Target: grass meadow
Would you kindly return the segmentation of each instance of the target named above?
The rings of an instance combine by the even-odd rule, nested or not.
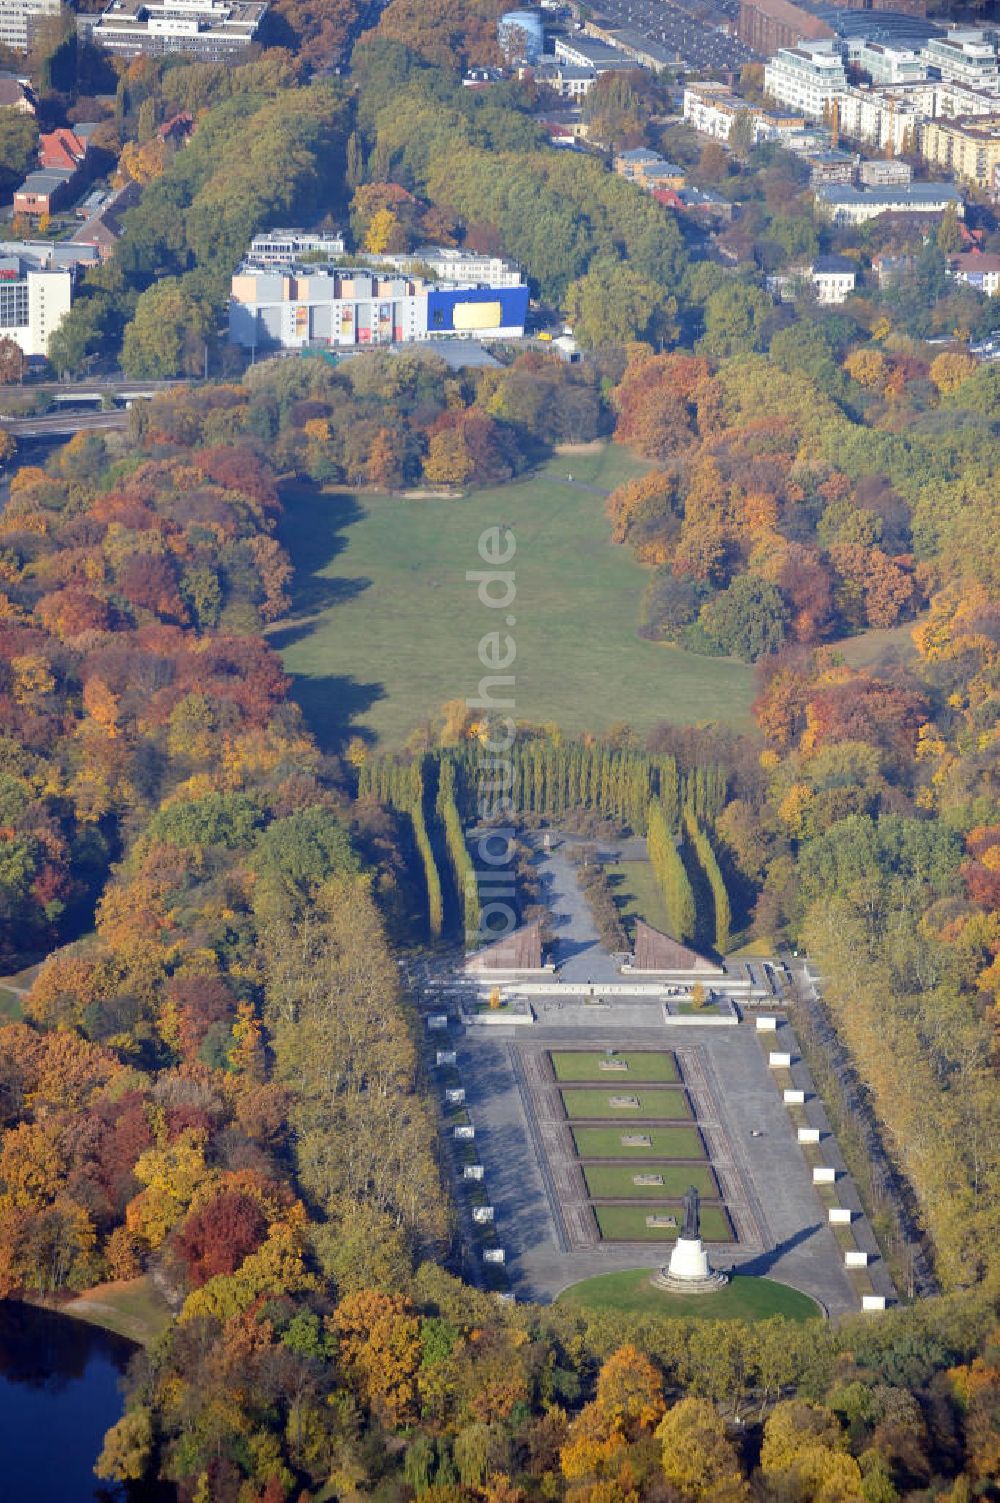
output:
[[[640,639],[636,630],[642,593],[649,576],[627,547],[611,544],[604,509],[605,494],[644,466],[626,450],[608,443],[554,458],[531,475],[505,486],[456,498],[402,498],[287,485],[280,534],[295,567],[291,617],[268,630],[294,682],[294,693],[325,750],[335,750],[355,731],[396,747],[450,699],[475,698],[484,668],[478,657],[479,640],[489,631],[509,631],[516,644],[514,714],[522,722],[556,722],[566,733],[599,732],[620,721],[643,733],[660,720],[691,725],[719,720],[747,728],[753,681],[750,667],[732,660],[703,657]],[[465,573],[486,567],[476,552],[483,530],[501,524],[514,529],[516,598],[504,612],[483,606]]]

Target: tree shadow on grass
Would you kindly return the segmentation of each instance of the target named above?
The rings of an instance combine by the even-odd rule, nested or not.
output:
[[[327,753],[340,753],[351,737],[358,736],[363,740],[373,743],[376,738],[370,729],[355,722],[374,704],[387,696],[381,683],[362,682],[349,675],[326,675],[293,678],[291,695],[299,705],[323,751]]]
[[[348,547],[348,529],[366,514],[354,495],[347,493],[327,493],[314,486],[296,483],[282,489],[284,511],[278,530],[278,539],[289,555],[294,570],[291,615],[294,619],[309,616],[354,597],[372,584],[369,579],[325,577],[324,571]],[[276,645],[283,645],[278,632]]]

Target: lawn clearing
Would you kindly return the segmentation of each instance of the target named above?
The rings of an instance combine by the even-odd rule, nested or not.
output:
[[[601,1275],[571,1286],[558,1296],[558,1302],[597,1310],[609,1310],[677,1318],[757,1321],[780,1316],[798,1322],[820,1318],[821,1310],[808,1296],[770,1279],[735,1275],[723,1289],[708,1295],[678,1295],[656,1288],[650,1281],[654,1269],[641,1269]]]
[[[673,1208],[662,1206],[601,1206],[593,1207],[603,1240],[643,1241],[672,1241],[676,1239],[684,1220],[684,1209],[680,1206]],[[704,1240],[711,1243],[731,1242],[733,1238],[728,1216],[722,1208],[714,1206],[702,1206],[700,1213],[701,1234]],[[648,1216],[675,1215],[675,1227],[651,1227],[646,1224]]]
[[[699,1130],[693,1126],[659,1127],[624,1122],[613,1127],[579,1127],[572,1130],[578,1156],[582,1159],[658,1159],[705,1160],[707,1156]],[[630,1147],[622,1144],[622,1138],[632,1133],[650,1138],[650,1145]]]
[[[636,633],[640,599],[649,575],[625,546],[610,544],[604,497],[616,484],[645,468],[628,450],[609,444],[586,453],[558,456],[525,480],[458,499],[361,496],[287,485],[280,536],[295,565],[292,618],[268,631],[294,681],[295,694],[324,748],[335,749],[356,729],[395,747],[449,699],[475,697],[484,671],[476,650],[485,633],[509,628],[516,645],[516,718],[558,724],[570,734],[626,721],[642,734],[660,720],[692,725],[717,720],[748,727],[753,670],[735,661],[697,656],[673,647],[641,640]],[[485,529],[501,525],[514,529],[517,551],[510,563],[517,592],[508,623],[482,604],[465,573],[486,568],[477,548]]]
[[[686,1092],[680,1087],[634,1087],[626,1080],[609,1083],[609,1089],[570,1088],[560,1092],[568,1118],[574,1119],[594,1119],[623,1120],[627,1124],[635,1120],[651,1119],[676,1120],[693,1117],[693,1113]],[[635,1100],[636,1105],[616,1105],[616,1101],[625,1102]]]
[[[634,920],[638,918],[664,932],[670,932],[670,922],[661,888],[649,862],[637,860],[606,864],[604,868],[614,900],[627,930],[632,931]]]
[[[601,1063],[607,1064],[610,1057],[603,1051],[549,1052],[556,1080],[568,1082],[601,1081],[610,1086],[639,1082],[677,1082],[678,1073],[674,1056],[668,1052],[641,1051],[633,1052],[615,1052],[613,1057],[616,1062],[628,1064],[627,1070],[601,1069]]]
[[[21,1021],[23,1016],[22,1005],[22,1000],[19,994],[6,987],[0,986],[0,1016],[9,1021]]]
[[[639,1166],[588,1164],[583,1169],[589,1195],[597,1199],[681,1199],[692,1184],[704,1199],[715,1199],[719,1197],[719,1190],[714,1173],[708,1165],[680,1165],[650,1161]],[[657,1174],[663,1179],[663,1186],[644,1186],[633,1183],[637,1174]]]
[[[150,1345],[166,1328],[172,1316],[169,1306],[146,1275],[136,1279],[106,1283],[87,1290],[62,1308],[63,1313],[99,1326],[142,1345]]]

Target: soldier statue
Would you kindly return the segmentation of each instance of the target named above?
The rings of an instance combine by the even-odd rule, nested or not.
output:
[[[682,1236],[685,1240],[697,1240],[700,1236],[699,1212],[700,1202],[700,1196],[696,1187],[690,1185],[683,1198],[685,1214]]]

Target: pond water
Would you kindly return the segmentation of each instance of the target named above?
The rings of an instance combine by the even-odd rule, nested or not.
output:
[[[100,1482],[92,1472],[106,1430],[122,1415],[123,1403],[120,1383],[135,1347],[129,1342],[74,1319],[12,1302],[0,1302],[0,1500],[18,1503],[125,1503],[126,1489]],[[145,1503],[153,1494],[128,1490],[128,1498]]]

